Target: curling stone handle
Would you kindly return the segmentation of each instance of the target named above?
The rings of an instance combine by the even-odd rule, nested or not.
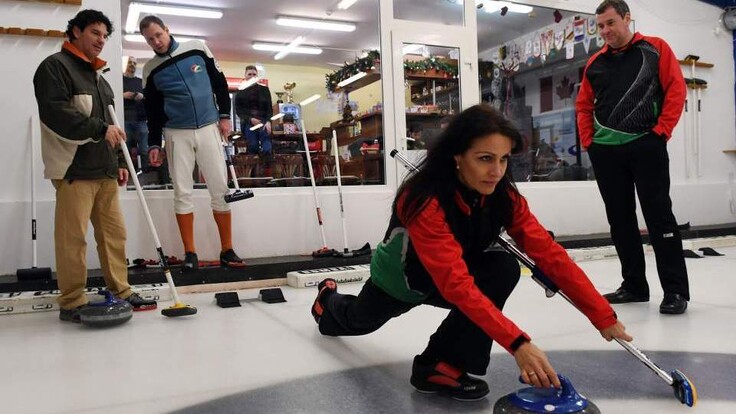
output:
[[[113,301],[114,299],[114,295],[108,289],[104,289],[97,292],[100,296],[101,295],[105,297],[105,302],[108,303]]]

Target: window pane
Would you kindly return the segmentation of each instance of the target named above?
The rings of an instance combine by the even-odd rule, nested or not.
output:
[[[406,148],[411,151],[419,151],[423,154],[428,149],[432,147],[435,139],[445,124],[449,123],[448,118],[460,111],[458,62],[459,50],[455,48],[403,43],[406,127]]]
[[[462,26],[464,21],[463,16],[463,0],[437,0],[433,1],[421,0],[394,0],[394,18],[398,19],[430,23],[449,25]]]
[[[303,133],[307,136],[307,146],[317,185],[336,185],[336,169],[331,142],[335,130],[342,183],[346,185],[385,183],[383,140],[382,92],[378,8],[378,0],[359,0],[347,8],[337,9],[333,0],[319,0],[311,3],[290,5],[288,15],[278,2],[264,3],[255,9],[249,1],[228,8],[222,20],[215,21],[166,15],[162,18],[175,36],[186,34],[204,39],[228,81],[232,105],[233,144],[229,149],[240,186],[245,188],[262,187],[310,186],[310,179]],[[125,54],[139,56],[138,65],[139,70],[153,54],[145,43],[135,43],[125,40],[123,44]],[[166,166],[139,175],[143,183],[155,188],[161,183],[171,189]],[[355,25],[354,30],[343,32],[323,30],[317,26],[320,21],[333,21]],[[307,28],[279,24],[275,17],[304,19],[310,18],[318,21]],[[295,51],[277,60],[275,48],[283,48],[299,37],[302,42]],[[206,188],[205,180],[196,165],[192,173],[196,188]],[[253,64],[257,81],[246,88],[248,75],[245,68]],[[127,21],[127,2],[123,2],[123,21]],[[317,99],[308,103],[304,101],[316,95]],[[250,22],[246,30],[242,24],[245,20]],[[364,77],[358,80],[349,79],[355,75]],[[232,176],[227,178],[232,188]],[[305,53],[308,48],[315,54]]]
[[[575,119],[575,101],[582,77],[582,71],[589,57],[603,46],[603,41],[598,34],[594,16],[535,6],[528,6],[517,3],[505,10],[485,6],[478,11],[478,31],[480,86],[481,100],[492,104],[517,124],[524,137],[524,151],[513,156],[510,166],[515,181],[558,181],[594,179],[588,154],[580,149]]]

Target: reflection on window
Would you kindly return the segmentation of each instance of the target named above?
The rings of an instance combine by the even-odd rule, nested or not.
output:
[[[515,181],[560,181],[593,179],[592,168],[586,152],[581,150],[577,134],[574,107],[585,64],[590,56],[603,46],[603,39],[599,36],[594,16],[534,6],[524,9],[496,9],[478,13],[478,29],[480,88],[481,100],[490,103],[516,123],[524,138],[524,150],[512,157],[510,168]]]
[[[228,80],[232,106],[231,118],[234,132],[230,136],[231,144],[222,149],[230,154],[239,186],[245,188],[311,186],[307,154],[313,166],[314,177],[317,185],[337,185],[336,151],[343,185],[385,184],[385,174],[380,53],[379,0],[344,1],[338,5],[332,0],[320,0],[284,16],[278,4],[262,3],[263,13],[281,17],[281,26],[274,19],[272,28],[266,28],[261,32],[237,31],[237,42],[218,43],[217,39],[232,39],[233,34],[227,24],[208,26],[202,34]],[[143,171],[138,175],[145,188],[172,188],[165,165],[155,171]],[[184,32],[191,19],[167,16],[166,22]],[[196,188],[205,188],[206,184],[196,165],[193,174]],[[245,2],[228,12],[246,14],[252,4]],[[330,21],[341,23],[341,33],[324,29]],[[330,15],[301,28],[304,19]],[[250,64],[255,67],[253,77],[249,76],[247,68]],[[123,48],[142,47],[124,42]],[[276,57],[285,47],[290,53]],[[291,25],[289,21],[297,20],[301,25]],[[123,20],[128,11],[123,7]],[[234,186],[228,174],[229,185]],[[300,44],[290,44],[297,39]],[[332,144],[334,133],[336,145]]]
[[[463,0],[438,0],[434,1],[420,0],[393,0],[394,8],[394,18],[404,20],[416,21],[426,23],[431,23],[447,25],[462,26],[464,21],[463,14]]]
[[[431,148],[444,125],[449,124],[449,117],[459,112],[460,108],[459,91],[458,63],[459,49],[453,48],[415,44],[403,44],[405,99],[406,133],[406,150],[426,150]]]

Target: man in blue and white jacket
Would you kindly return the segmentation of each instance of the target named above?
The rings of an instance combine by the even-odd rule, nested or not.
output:
[[[211,199],[211,205],[220,236],[222,246],[220,258],[222,266],[240,267],[245,265],[232,249],[231,211],[224,198],[228,191],[226,167],[220,136],[228,136],[232,129],[230,117],[231,103],[225,77],[208,48],[201,41],[177,42],[161,19],[156,16],[145,16],[139,24],[140,31],[156,54],[143,68],[143,82],[149,133],[149,161],[152,166],[160,166],[163,160],[162,137],[165,137],[170,173],[174,187],[176,217],[185,250],[185,260],[183,270],[196,270],[198,266],[193,230],[194,208],[192,201],[193,184],[193,169],[196,162],[206,181]]]

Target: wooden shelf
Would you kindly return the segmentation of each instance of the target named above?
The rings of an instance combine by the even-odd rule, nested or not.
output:
[[[736,154],[736,149],[726,149],[728,150],[723,150],[724,153],[729,154]]]
[[[435,97],[435,98],[443,96],[450,93],[455,92],[459,90],[459,86],[452,86],[454,87],[445,88],[434,93]],[[419,97],[413,98],[412,97],[412,102],[419,101],[423,101],[427,99],[431,99],[432,98],[432,94],[431,92],[427,94]]]
[[[373,83],[381,79],[380,71],[373,71],[375,72],[370,72],[365,76],[345,86],[336,88],[336,92],[344,91],[345,92],[351,92],[355,90],[359,89]]]
[[[707,68],[711,68],[714,67],[714,64],[697,61],[695,63],[695,67]],[[692,61],[680,60],[677,61],[682,65],[688,66],[692,66]]]
[[[6,27],[0,27],[0,34],[7,35],[33,36],[38,37],[64,38],[66,34],[62,31],[58,30],[51,30],[32,28]]]

